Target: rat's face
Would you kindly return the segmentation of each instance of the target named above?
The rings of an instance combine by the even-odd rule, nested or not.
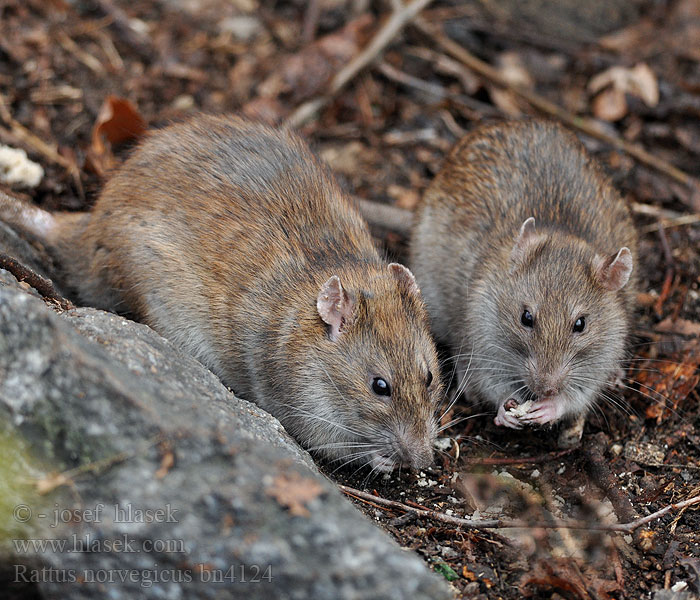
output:
[[[368,464],[374,471],[387,472],[399,466],[419,469],[429,466],[433,459],[433,444],[437,431],[435,413],[442,394],[437,356],[429,331],[425,310],[410,272],[403,267],[391,265],[387,273],[364,284],[362,289],[346,291],[338,278],[322,289],[319,298],[319,313],[327,326],[322,338],[310,348],[304,376],[305,406],[315,415],[298,424],[304,431],[295,434],[310,448],[339,464]]]
[[[525,424],[544,424],[582,413],[594,402],[602,387],[616,370],[623,356],[627,330],[627,323],[622,301],[617,292],[627,280],[631,266],[621,279],[617,270],[616,257],[599,258],[589,248],[566,239],[560,244],[554,239],[542,237],[534,244],[510,272],[500,274],[485,286],[480,295],[485,307],[485,318],[470,321],[477,347],[472,365],[480,385],[480,393],[499,407],[496,424],[518,428]],[[509,411],[520,403],[523,410]],[[471,306],[480,300],[472,299]]]

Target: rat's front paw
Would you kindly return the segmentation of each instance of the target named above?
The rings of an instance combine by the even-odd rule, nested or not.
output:
[[[499,406],[498,412],[493,422],[498,426],[503,426],[515,429],[521,429],[524,425],[520,422],[520,418],[516,412],[518,405],[516,400],[511,398]]]
[[[562,406],[562,402],[554,399],[546,399],[548,400],[537,401],[533,404],[528,412],[519,419],[526,424],[533,424],[542,425],[559,420],[563,416]]]

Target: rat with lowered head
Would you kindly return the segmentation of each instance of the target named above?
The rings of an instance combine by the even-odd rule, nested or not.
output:
[[[627,206],[576,137],[555,123],[534,120],[499,123],[480,127],[461,139],[424,195],[414,227],[410,263],[428,305],[434,333],[456,353],[457,371],[466,392],[492,404],[497,411],[495,424],[514,428],[574,419],[579,423],[574,435],[580,438],[584,416],[606,384],[617,372],[624,356],[635,296],[636,235]],[[559,438],[563,446],[578,441]]]
[[[330,460],[365,464],[385,473],[400,464],[420,469],[431,464],[436,429],[435,412],[441,389],[438,364],[425,307],[415,279],[406,267],[380,259],[365,224],[327,169],[296,134],[233,117],[201,116],[150,134],[108,182],[90,213],[52,213],[6,200],[0,203],[0,215],[46,244],[64,270],[63,284],[85,304],[132,314],[201,361],[237,393],[273,413],[299,442]]]

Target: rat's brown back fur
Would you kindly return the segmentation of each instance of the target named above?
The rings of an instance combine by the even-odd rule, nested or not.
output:
[[[330,174],[297,135],[236,118],[202,117],[153,133],[112,177],[89,215],[56,217],[56,224],[47,236],[66,266],[67,282],[86,303],[133,314],[198,358],[241,396],[255,401],[277,416],[296,438],[335,459],[352,455],[381,469],[402,462],[419,466],[429,463],[435,434],[434,403],[440,386],[436,359],[422,298],[411,290],[412,276],[404,269],[393,269],[380,259],[366,227]],[[332,341],[316,307],[320,288],[333,276],[337,276],[355,308],[338,339]],[[377,398],[370,386],[375,375],[392,382],[392,399]],[[428,370],[435,374],[436,382],[426,387]]]

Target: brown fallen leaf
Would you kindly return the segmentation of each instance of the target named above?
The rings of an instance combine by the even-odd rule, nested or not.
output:
[[[596,95],[592,103],[592,110],[597,118],[608,121],[616,121],[627,115],[628,107],[625,95],[629,94],[641,98],[644,103],[652,107],[657,105],[659,100],[659,92],[657,79],[654,73],[646,63],[639,63],[631,68],[627,68],[619,66],[612,67],[592,77],[587,86],[589,92]]]
[[[657,27],[650,18],[643,18],[629,26],[599,38],[597,42],[600,47],[606,50],[623,54],[634,52],[639,54],[638,50],[643,48],[645,55],[649,56],[649,48],[652,42],[658,34]]]
[[[520,592],[527,598],[537,594],[537,588],[544,588],[548,590],[560,590],[573,595],[569,597],[577,598],[581,600],[592,600],[587,590],[578,567],[573,562],[566,559],[555,559],[547,562],[540,560],[533,570],[522,577],[519,583]]]
[[[388,186],[387,191],[388,195],[394,200],[395,206],[408,210],[414,210],[420,199],[420,195],[414,190],[394,184]]]
[[[367,29],[375,22],[371,14],[363,14],[352,21],[340,30],[324,36],[295,54],[288,56],[281,61],[280,67],[259,86],[257,91],[260,96],[269,98],[288,94],[293,105],[323,92],[334,75],[354,56],[359,52],[365,40]]]
[[[585,566],[581,568],[575,560],[568,558],[551,559],[539,561],[533,570],[522,577],[519,585],[524,597],[530,597],[536,593],[533,588],[555,589],[569,593],[568,597],[584,600],[615,600],[608,592],[620,591],[620,586],[617,581],[601,578],[599,573]]]
[[[40,495],[44,495],[63,485],[74,485],[73,480],[63,473],[54,472],[47,474],[47,476],[35,482],[37,491]]]
[[[669,316],[656,325],[655,330],[664,333],[671,333],[686,336],[700,336],[700,322],[697,322],[684,319],[680,319],[672,320]]]
[[[174,454],[171,450],[167,450],[162,456],[161,463],[159,469],[155,472],[155,476],[157,479],[161,479],[165,477],[169,471],[175,464],[175,458]]]
[[[591,78],[588,85],[588,90],[594,94],[609,86],[615,89],[638,97],[648,105],[652,107],[657,105],[659,100],[659,92],[657,78],[649,66],[645,63],[639,63],[631,68],[627,68],[619,66],[612,67]]]
[[[314,499],[323,493],[323,489],[319,483],[313,479],[304,477],[294,471],[290,474],[281,474],[274,479],[273,483],[266,491],[267,495],[274,497],[280,505],[287,507],[292,515],[306,517],[310,514],[306,506],[308,502]]]
[[[635,374],[633,381],[640,385],[640,389],[652,402],[645,410],[645,418],[654,419],[659,423],[677,409],[678,405],[683,401],[700,382],[700,340],[693,338],[685,344],[683,350],[671,356],[668,360],[658,361],[651,359],[641,364]]]
[[[628,111],[628,107],[624,92],[616,88],[612,87],[603,91],[596,96],[592,103],[592,111],[596,118],[611,122],[617,121],[625,116]]]
[[[99,176],[104,176],[106,171],[116,166],[116,160],[111,150],[112,146],[131,140],[139,138],[146,131],[146,124],[135,106],[128,100],[114,96],[109,96],[104,102],[100,110],[92,131],[91,145],[88,151],[89,162]]]

